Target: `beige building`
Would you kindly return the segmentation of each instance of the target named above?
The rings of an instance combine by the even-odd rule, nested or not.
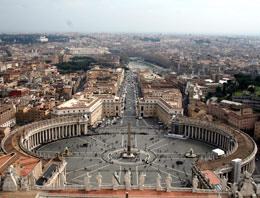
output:
[[[260,136],[260,122],[255,122],[254,134],[254,138],[257,142],[259,140]]]
[[[140,98],[138,102],[138,115],[142,117],[157,117],[163,124],[168,125],[173,115],[183,115],[183,108],[177,104],[176,103],[166,102],[164,99],[160,98]]]
[[[14,126],[16,122],[15,115],[15,109],[13,105],[11,105],[1,104],[0,107],[0,127],[10,127]]]
[[[95,95],[78,93],[72,99],[65,102],[58,106],[53,108],[52,115],[55,116],[63,116],[80,114],[84,114],[88,116],[88,124],[91,126],[98,122],[99,120],[100,122],[103,117],[122,117],[123,111],[123,100],[120,98],[116,96],[108,94],[100,95]]]
[[[123,99],[113,95],[105,94],[101,94],[103,95],[94,95],[98,97],[102,100],[102,117],[121,117],[123,116],[124,104]]]
[[[149,71],[144,71],[138,70],[138,81],[140,82],[143,98],[140,98],[138,102],[137,113],[138,117],[157,117],[162,124],[168,125],[173,115],[183,115],[182,100],[182,95],[179,89],[174,88],[172,84],[165,81],[165,79],[160,76]]]
[[[109,68],[100,68],[97,66],[87,72],[86,76],[87,80],[87,82],[85,85],[85,92],[97,94],[110,94],[117,95],[118,93],[119,88],[124,78],[124,69],[120,68],[115,69]]]
[[[217,119],[224,121],[230,125],[231,126],[244,130],[253,130],[255,126],[255,122],[257,122],[259,117],[258,114],[254,113],[252,108],[248,105],[244,105],[240,103],[234,102],[232,101],[222,100],[221,103],[213,103],[213,102],[208,104],[208,113],[210,114]]]

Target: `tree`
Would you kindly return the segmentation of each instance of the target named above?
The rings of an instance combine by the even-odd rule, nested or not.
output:
[[[222,97],[222,90],[220,86],[219,85],[216,89],[216,96],[218,97]]]
[[[253,86],[249,86],[247,90],[252,94],[255,93],[255,88]]]
[[[257,76],[255,79],[256,82],[260,83],[260,76]]]

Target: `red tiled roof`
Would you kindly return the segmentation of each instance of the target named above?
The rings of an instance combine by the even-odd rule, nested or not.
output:
[[[204,170],[206,171],[202,171],[205,175],[205,177],[209,179],[211,184],[218,185],[216,184],[221,184],[221,182],[219,178],[211,171],[209,170]]]
[[[22,176],[24,177],[28,175],[29,173],[30,175],[30,173],[40,161],[39,159],[30,157],[22,156],[19,158],[19,162],[22,168],[21,173]]]
[[[1,166],[12,157],[10,154],[9,155],[1,156],[0,159],[0,166]]]

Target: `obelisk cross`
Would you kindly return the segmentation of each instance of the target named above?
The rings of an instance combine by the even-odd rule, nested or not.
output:
[[[127,151],[127,155],[130,155],[131,153],[131,134],[130,127],[130,123],[128,123],[128,144]]]

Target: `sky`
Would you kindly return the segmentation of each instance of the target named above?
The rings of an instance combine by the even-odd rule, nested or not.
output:
[[[103,32],[108,33],[147,33],[208,34],[224,34],[247,35],[260,35],[260,0],[0,0],[0,32],[4,33],[15,32],[70,32],[93,33]]]

